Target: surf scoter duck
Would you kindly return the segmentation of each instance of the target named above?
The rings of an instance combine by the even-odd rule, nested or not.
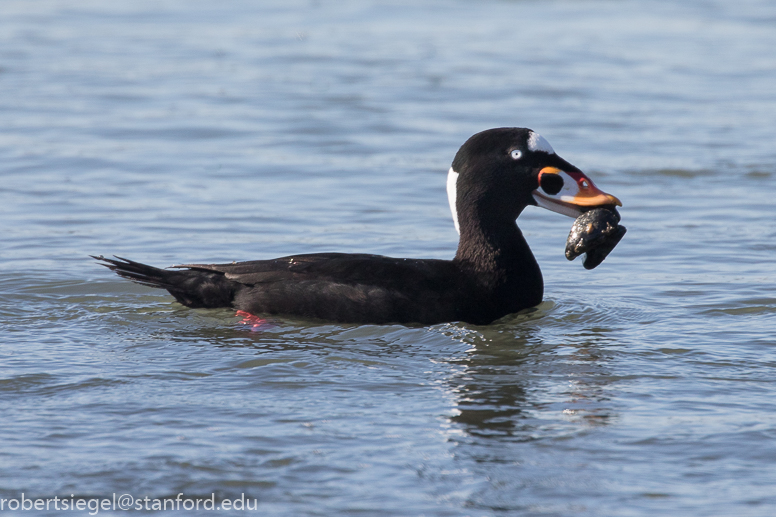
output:
[[[536,205],[575,218],[591,208],[622,206],[617,198],[599,190],[585,174],[559,156],[542,136],[527,128],[496,128],[475,134],[460,147],[448,172],[447,190],[454,223],[460,237],[455,257],[451,260],[393,258],[367,254],[320,253],[227,264],[187,264],[161,269],[120,258],[94,257],[119,275],[144,285],[166,289],[182,304],[194,308],[230,307],[255,315],[283,315],[355,323],[434,323],[460,321],[476,324],[487,324],[506,315],[539,304],[544,296],[541,270],[515,221],[527,205]]]

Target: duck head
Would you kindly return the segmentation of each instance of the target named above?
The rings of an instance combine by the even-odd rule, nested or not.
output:
[[[470,230],[480,232],[506,224],[512,225],[526,206],[535,205],[575,218],[591,208],[610,206],[623,206],[617,198],[600,190],[583,172],[557,155],[549,143],[541,135],[527,128],[498,128],[484,131],[470,137],[457,152],[448,174],[447,187],[449,201],[456,229],[462,236]]]

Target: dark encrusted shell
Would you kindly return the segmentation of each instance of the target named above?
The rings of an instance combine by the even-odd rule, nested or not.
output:
[[[614,248],[624,236],[627,230],[619,224],[620,216],[614,208],[596,208],[582,214],[576,219],[569,234],[565,251],[566,258],[571,261],[583,253],[587,254],[582,265],[587,269],[592,269],[598,266]]]

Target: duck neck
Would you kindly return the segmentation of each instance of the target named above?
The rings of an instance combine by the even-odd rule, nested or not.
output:
[[[537,262],[516,222],[508,220],[496,221],[492,220],[486,222],[480,218],[460,218],[467,223],[462,225],[458,248],[454,261],[476,273],[479,278],[498,291],[505,288],[504,295],[516,289],[532,299],[538,299],[537,304],[541,301],[543,290],[543,282],[541,272]]]
[[[484,271],[518,265],[523,266],[537,263],[522,233],[515,222],[507,221],[497,225],[490,224],[485,227],[479,224],[465,224],[462,228],[455,260],[469,264],[477,270]]]

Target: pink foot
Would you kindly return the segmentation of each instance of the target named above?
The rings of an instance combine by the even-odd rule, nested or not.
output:
[[[251,331],[257,331],[264,327],[268,326],[267,324],[267,320],[254,315],[245,311],[239,310],[236,312],[236,316],[244,317],[239,323],[243,325],[249,326]]]

